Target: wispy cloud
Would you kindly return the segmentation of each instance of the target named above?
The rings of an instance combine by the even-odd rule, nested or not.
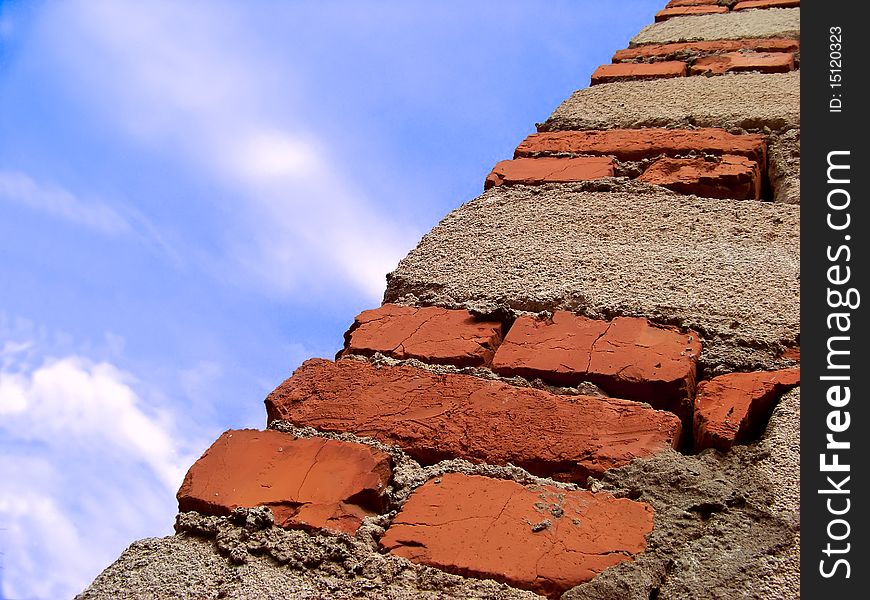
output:
[[[59,598],[72,596],[83,589],[132,539],[155,534],[154,523],[163,523],[163,533],[170,533],[175,506],[173,495],[193,457],[184,449],[190,446],[175,437],[176,426],[168,415],[148,410],[132,376],[105,362],[94,362],[76,355],[44,360],[37,366],[31,366],[35,354],[32,341],[7,341],[0,352],[0,481],[0,548],[3,552],[3,594],[7,597]],[[51,577],[45,577],[46,565],[50,565]]]
[[[215,272],[222,277],[253,277],[260,287],[281,293],[320,288],[335,290],[348,285],[375,299],[384,289],[384,277],[416,240],[421,232],[397,221],[350,181],[324,141],[307,126],[300,110],[304,90],[291,91],[275,85],[275,73],[283,67],[270,50],[260,48],[249,16],[240,12],[237,4],[222,4],[219,11],[208,5],[168,3],[77,2],[51,6],[50,26],[58,57],[79,89],[86,89],[89,101],[137,141],[167,154],[223,187],[225,203],[202,208],[221,212],[225,226],[223,256],[216,257]]]
[[[86,202],[59,186],[37,182],[24,173],[0,170],[0,201],[12,202],[55,218],[61,219],[96,231],[108,235],[120,235],[130,231],[130,225],[127,220],[112,208],[103,204],[92,202]]]

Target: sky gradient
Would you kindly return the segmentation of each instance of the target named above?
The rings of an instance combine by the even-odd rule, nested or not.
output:
[[[447,212],[481,193],[484,177],[573,90],[587,85],[591,72],[648,22],[664,0],[443,1],[151,2],[102,1],[0,2],[0,482],[0,599],[55,599],[76,595],[134,539],[171,534],[176,506],[174,495],[187,468],[224,429],[265,426],[264,397],[308,357],[334,357],[355,314],[380,303],[387,273]]]

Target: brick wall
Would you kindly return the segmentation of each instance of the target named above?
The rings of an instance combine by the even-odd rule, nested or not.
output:
[[[795,0],[672,0],[630,44],[592,74],[590,87],[576,92],[483,181],[485,193],[449,214],[389,275],[384,304],[357,315],[335,360],[309,359],[266,398],[267,430],[228,430],[191,467],[178,494],[177,537],[136,543],[81,596],[116,597],[120,586],[145,598],[166,593],[166,577],[208,597],[389,598],[798,598],[797,450],[799,411],[799,2]]]

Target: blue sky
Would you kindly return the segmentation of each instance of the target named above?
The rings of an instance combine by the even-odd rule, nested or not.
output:
[[[333,357],[355,313],[379,304],[388,270],[447,212],[480,193],[484,176],[573,90],[585,86],[592,71],[647,23],[665,1],[464,1],[132,2],[110,1],[0,2],[0,492],[0,598],[64,598],[79,592],[134,539],[170,534],[176,508],[174,494],[186,469],[225,428],[264,427],[263,397],[307,357]]]

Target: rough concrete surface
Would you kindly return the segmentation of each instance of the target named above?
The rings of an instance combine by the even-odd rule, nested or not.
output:
[[[787,365],[777,357],[785,345],[796,346],[799,332],[799,207],[768,202],[719,200],[677,195],[653,186],[613,182],[611,193],[583,191],[597,188],[582,184],[495,188],[455,210],[427,235],[388,277],[386,301],[440,305],[489,313],[507,310],[536,312],[563,309],[593,317],[640,316],[662,323],[689,327],[702,335],[703,351],[699,365],[711,374],[736,370],[768,369]]]
[[[401,558],[380,555],[358,542],[273,529],[252,534],[225,522],[213,525],[213,536],[222,538],[220,543],[198,535],[183,534],[159,539],[146,539],[134,543],[79,596],[76,600],[121,600],[205,599],[260,600],[266,599],[319,600],[331,599],[410,600],[471,599],[540,600],[540,596],[491,581],[468,579],[445,573],[434,568],[415,565]],[[219,551],[234,544],[247,554],[253,551],[263,556],[247,555],[244,564],[232,564]]]
[[[708,15],[676,17],[646,26],[630,40],[630,47],[652,43],[660,44],[674,42],[751,38],[768,38],[773,37],[800,38],[800,8],[795,8],[758,11],[734,12],[718,15]]]
[[[772,136],[768,148],[768,175],[772,188],[774,201],[791,204],[800,204],[800,129],[791,129],[779,135]]]
[[[799,389],[783,396],[761,441],[748,446],[736,447],[726,454],[711,449],[696,456],[685,456],[669,451],[610,472],[593,487],[650,503],[656,510],[656,525],[649,538],[646,552],[636,557],[636,561],[615,566],[588,583],[569,590],[563,600],[719,600],[745,599],[772,600],[791,600],[799,597]]]
[[[764,129],[779,130],[798,127],[800,123],[800,71],[779,74],[744,73],[707,77],[698,76],[645,81],[630,81],[596,85],[576,91],[556,109],[546,122],[538,126],[539,131],[656,127],[719,127],[727,129],[760,130]]]

